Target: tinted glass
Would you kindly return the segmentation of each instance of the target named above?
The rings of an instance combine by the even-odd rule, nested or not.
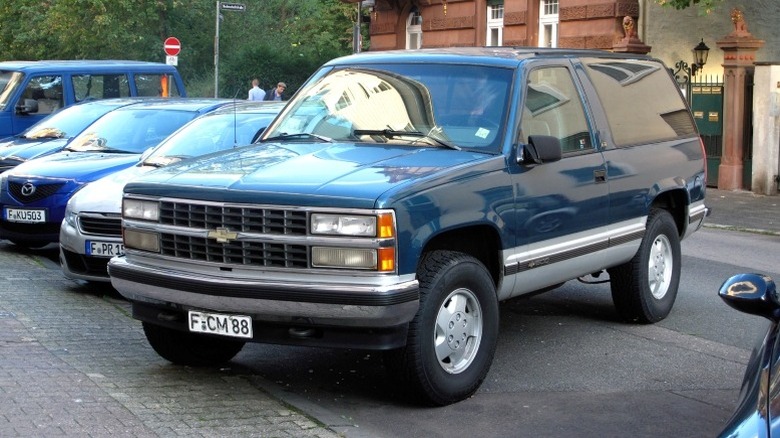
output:
[[[24,132],[23,137],[30,139],[53,138],[68,138],[78,134],[100,117],[116,107],[107,105],[96,104],[81,105],[69,106],[55,113],[32,126],[28,130]]]
[[[76,101],[81,101],[91,99],[126,97],[130,96],[129,86],[127,76],[123,74],[115,74],[95,75],[85,74],[83,75],[73,75],[72,80]]]
[[[377,65],[337,69],[321,77],[299,92],[281,116],[273,131],[266,134],[266,138],[284,134],[308,133],[339,140],[380,143],[435,145],[435,141],[418,137],[423,134],[463,148],[497,152],[502,139],[513,73],[510,69],[482,66],[422,64],[402,64],[398,65]],[[373,130],[418,133],[417,137],[370,135],[356,132]]]
[[[18,72],[4,71],[0,71],[0,110],[4,109],[9,104],[9,100],[23,79],[24,75]]]
[[[667,70],[658,62],[646,60],[619,60],[585,59],[588,74],[596,88],[605,111],[615,144],[621,146],[667,140],[682,136],[690,136],[696,133],[695,125],[677,88]]]
[[[111,112],[91,125],[71,142],[67,149],[74,151],[93,151],[127,153],[142,153],[147,149],[156,145],[177,129],[196,116],[197,114],[193,112],[154,109],[125,109]]]
[[[179,97],[180,93],[174,80],[173,77],[165,74],[154,74],[149,73],[145,74],[134,74],[138,96],[165,97]]]
[[[17,105],[24,112],[30,114],[50,114],[63,106],[62,77],[57,75],[41,76],[31,77],[24,90],[22,96]]]
[[[208,115],[198,118],[169,138],[144,161],[148,164],[165,165],[188,158],[228,149],[238,146],[250,144],[260,130],[264,129],[274,118],[276,114],[260,113],[240,113],[234,114],[222,113]]]
[[[589,129],[581,98],[576,88],[568,69],[563,67],[533,69],[529,74],[524,92],[524,105],[521,123],[521,140],[527,143],[529,135],[545,135],[559,138],[564,153],[588,150],[592,148]]]

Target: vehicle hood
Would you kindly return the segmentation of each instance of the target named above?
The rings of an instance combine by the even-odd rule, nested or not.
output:
[[[112,173],[86,185],[71,198],[69,202],[73,211],[78,212],[86,211],[104,213],[121,213],[122,194],[126,183],[138,176],[155,169],[154,167],[146,166],[132,165],[132,166]]]
[[[457,168],[465,163],[494,156],[474,152],[458,151],[440,147],[349,143],[269,143],[242,148],[225,153],[215,154],[169,166],[135,179],[126,186],[126,192],[229,202],[244,202],[304,205],[333,205],[358,208],[370,208],[377,205],[378,199],[387,192],[398,192],[415,180],[447,178],[457,178],[458,172],[467,172]]]
[[[141,154],[115,154],[83,152],[72,152],[62,151],[20,164],[10,171],[9,177],[36,177],[74,180],[78,182],[90,182],[109,174],[128,167],[138,162]]]
[[[0,159],[10,158],[17,159],[21,161],[25,161],[34,158],[62,150],[67,144],[70,139],[55,139],[33,140],[17,139],[16,141],[5,144],[0,144]]]

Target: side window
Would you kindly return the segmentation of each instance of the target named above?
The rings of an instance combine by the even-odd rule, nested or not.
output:
[[[136,88],[138,92],[138,96],[148,96],[179,97],[180,93],[178,89],[175,81],[172,75],[162,74],[145,73],[143,74],[134,74]]]
[[[43,115],[52,113],[63,106],[63,96],[62,77],[58,75],[44,76],[32,77],[28,83],[19,102],[19,104],[24,112],[31,114],[39,114]]]
[[[128,79],[126,75],[120,74],[93,75],[88,74],[72,75],[72,82],[76,101],[81,101],[95,99],[127,97],[130,95]]]
[[[622,146],[673,139],[682,136],[694,135],[696,131],[694,123],[684,101],[677,91],[676,86],[666,69],[658,62],[646,60],[628,60],[586,59],[587,71],[603,105],[615,145]]]
[[[564,153],[581,151],[592,148],[589,129],[582,102],[568,69],[564,67],[538,68],[530,72],[525,89],[523,113],[521,123],[521,141],[527,143],[529,135],[546,135],[555,137],[559,139]]]

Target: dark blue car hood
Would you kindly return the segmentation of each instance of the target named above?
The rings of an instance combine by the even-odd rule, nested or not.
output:
[[[141,154],[111,154],[92,152],[72,152],[62,151],[20,164],[10,171],[13,177],[38,177],[43,178],[66,179],[82,182],[89,182],[108,174],[128,167],[138,162]]]
[[[342,143],[270,143],[243,148],[226,153],[209,155],[193,161],[187,161],[151,172],[129,183],[125,188],[126,192],[231,202],[244,202],[313,205],[335,205],[366,208],[373,207],[383,194],[401,190],[413,180],[453,177],[459,172],[454,169],[445,176],[445,169],[456,168],[464,163],[493,157],[485,154],[428,146],[385,145]]]

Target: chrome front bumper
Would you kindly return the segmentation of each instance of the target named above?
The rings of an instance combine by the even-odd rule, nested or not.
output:
[[[301,275],[299,280],[278,280],[270,278],[242,279],[173,270],[164,267],[143,265],[131,263],[124,257],[115,257],[109,261],[108,269],[113,287],[131,301],[178,308],[183,310],[194,309],[250,315],[257,321],[288,323],[304,321],[310,325],[377,328],[392,327],[407,323],[413,319],[418,309],[419,301],[418,280],[395,277],[395,282],[378,285],[369,285],[346,282],[325,282],[307,281],[307,275]]]

